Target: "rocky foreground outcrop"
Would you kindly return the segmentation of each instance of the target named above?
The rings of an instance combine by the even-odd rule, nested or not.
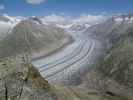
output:
[[[15,59],[13,58],[8,59],[10,58],[3,59],[0,63],[0,96],[0,100],[44,100],[45,97],[45,100],[56,100],[54,95],[50,91],[50,86],[48,82],[42,78],[36,69],[24,59],[20,57],[16,57]]]
[[[59,86],[54,86],[50,85],[44,78],[43,79],[37,69],[34,68],[28,59],[27,55],[22,55],[15,57],[5,58],[0,61],[0,100],[102,100],[122,100],[120,99],[114,99],[109,95],[107,94],[103,95],[98,91],[94,89],[85,89],[72,86],[71,87]]]

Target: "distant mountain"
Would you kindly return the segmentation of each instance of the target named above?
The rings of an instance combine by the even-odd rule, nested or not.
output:
[[[73,32],[81,32],[85,31],[89,27],[93,25],[95,25],[104,21],[106,18],[105,16],[97,15],[83,15],[79,17],[75,18],[72,18],[67,16],[63,16],[52,14],[53,15],[45,16],[38,17],[34,16],[27,18],[29,17],[25,17],[17,16],[16,17],[5,15],[0,16],[0,38],[5,37],[6,34],[10,33],[15,26],[20,22],[27,19],[32,21],[37,24],[42,24],[47,25],[54,26],[65,29],[69,30]]]
[[[92,24],[86,23],[74,23],[73,26],[72,24],[70,28],[69,26],[69,30],[71,30],[73,32],[82,32],[89,28],[91,25]]]
[[[4,38],[0,41],[0,57],[9,56],[17,53],[28,52],[37,53],[38,51],[38,54],[41,53],[40,55],[47,54],[45,53],[51,52],[62,46],[67,43],[70,42],[70,37],[63,29],[53,26],[46,25],[35,23],[35,21],[31,19],[27,19],[27,20],[22,21],[13,28],[11,33],[9,34]]]
[[[133,29],[133,15],[120,15],[118,16],[114,16],[110,18],[104,22],[90,27],[85,31],[84,30],[84,34],[88,34],[87,35],[96,37],[102,40],[108,42],[106,43],[111,43],[111,44],[117,41],[118,39],[119,41],[119,39],[122,34],[126,34],[129,31],[133,32],[132,31]],[[132,32],[131,35],[132,34],[133,34]]]
[[[73,24],[69,29],[74,32],[82,32],[86,31],[89,27],[97,24],[102,22],[108,18],[106,16],[102,16],[98,15],[97,16],[89,15],[84,15],[79,18],[73,20]]]
[[[2,15],[1,17],[0,15],[0,39],[4,37],[12,31],[13,27],[17,25],[20,21],[24,19],[24,17],[11,17],[6,15]]]
[[[36,18],[40,20],[38,21],[42,23],[42,24],[49,25],[53,25],[61,28],[66,29],[73,32],[80,32],[85,31],[85,28],[86,30],[89,26],[97,24],[104,21],[106,18],[105,16],[97,15],[84,15],[74,18],[72,18],[68,16],[63,16],[52,14],[52,15],[40,17],[31,17],[34,18],[36,21]]]

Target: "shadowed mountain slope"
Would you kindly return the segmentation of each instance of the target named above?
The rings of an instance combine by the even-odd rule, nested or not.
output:
[[[43,52],[39,55],[44,55],[59,48],[64,45],[70,42],[71,38],[65,31],[59,28],[51,26],[40,25],[30,20],[26,20],[21,22],[12,30],[12,33],[8,35],[0,41],[0,57],[8,56],[13,55],[19,53],[25,52],[29,52],[33,54],[34,51],[34,53],[39,52]]]

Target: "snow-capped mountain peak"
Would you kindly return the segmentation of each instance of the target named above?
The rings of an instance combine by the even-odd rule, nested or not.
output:
[[[24,17],[13,17],[6,15],[8,14],[3,14],[5,15],[0,16],[0,38],[3,38],[4,37],[11,32],[14,27],[20,22],[22,21],[20,20],[24,20]]]
[[[119,15],[121,16],[117,16],[113,17],[114,21],[117,23],[130,23],[128,24],[133,23],[133,15]]]

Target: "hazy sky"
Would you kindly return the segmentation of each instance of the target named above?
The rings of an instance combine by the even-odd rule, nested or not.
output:
[[[6,13],[10,15],[19,16],[17,15],[24,16],[31,16],[35,15],[37,16],[53,14],[62,14],[70,16],[78,16],[82,14],[97,14],[101,13],[104,14],[121,13],[129,13],[133,12],[133,0],[0,0],[0,12],[1,14]]]

